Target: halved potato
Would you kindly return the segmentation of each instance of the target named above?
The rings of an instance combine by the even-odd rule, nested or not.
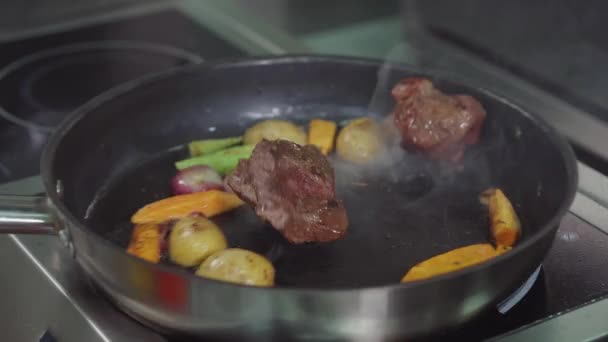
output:
[[[336,144],[336,151],[339,157],[352,162],[361,164],[370,162],[384,152],[385,148],[380,129],[377,123],[371,119],[364,117],[352,121],[339,132]]]
[[[169,257],[173,262],[182,266],[189,267],[200,265],[207,257],[216,252],[227,248],[226,238],[220,229],[211,221],[201,216],[188,216],[180,219],[175,223],[169,237]]]
[[[275,271],[273,265],[265,257],[250,251],[238,248],[230,248],[215,253],[207,258],[201,265],[196,272],[198,276],[230,282],[256,286],[273,286]]]
[[[307,142],[307,137],[305,132],[300,128],[294,124],[285,120],[271,119],[257,123],[246,130],[243,136],[243,145],[254,145],[264,139],[269,140],[275,140],[280,139],[292,141],[300,145],[305,145]]]

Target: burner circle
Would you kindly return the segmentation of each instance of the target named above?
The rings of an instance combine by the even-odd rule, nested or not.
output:
[[[146,75],[182,65],[202,63],[203,59],[192,53],[168,45],[129,41],[101,41],[68,45],[40,51],[17,60],[0,70],[0,117],[18,125],[32,129],[50,131],[70,112],[94,97],[118,85]]]

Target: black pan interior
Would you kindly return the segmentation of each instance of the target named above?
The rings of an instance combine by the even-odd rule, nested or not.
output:
[[[463,169],[459,170],[395,149],[393,163],[361,168],[333,159],[340,197],[344,200],[351,224],[345,239],[325,244],[290,245],[245,207],[214,219],[225,232],[231,246],[247,248],[268,256],[277,268],[277,285],[297,287],[359,287],[397,283],[408,268],[426,258],[466,244],[489,242],[489,217],[477,199],[480,192],[490,186],[501,187],[512,200],[522,220],[525,240],[537,232],[557,211],[567,191],[567,170],[558,146],[546,136],[546,129],[508,104],[477,90],[429,76],[445,92],[471,94],[482,102],[489,115],[482,132],[482,141],[467,152]],[[185,150],[178,147],[191,140],[240,134],[255,121],[278,117],[305,124],[311,118],[326,117],[337,121],[364,115],[383,117],[391,110],[390,88],[399,78],[419,74],[403,67],[385,68],[379,79],[378,64],[325,59],[303,61],[286,59],[268,63],[243,63],[209,68],[201,67],[141,86],[104,104],[76,123],[59,145],[53,171],[56,178],[63,180],[65,205],[92,230],[124,248],[130,235],[129,217],[142,205],[169,195],[168,181],[174,173],[172,162],[185,156]]]

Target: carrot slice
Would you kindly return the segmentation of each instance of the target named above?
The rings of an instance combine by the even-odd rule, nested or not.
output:
[[[497,255],[500,255],[509,251],[513,248],[510,246],[498,245],[500,246],[496,246],[496,251]]]
[[[439,255],[435,256],[420,263],[411,268],[402,279],[401,282],[406,282],[425,279],[435,276],[451,272],[484,262],[491,259],[504,252],[505,248],[498,251],[490,244],[476,244],[455,249]]]
[[[180,195],[167,198],[148,204],[137,211],[131,218],[131,222],[137,224],[156,222],[162,222],[186,216],[195,213],[200,213],[209,218],[215,216],[241,206],[244,202],[238,198],[235,194],[217,190],[209,190],[209,191]]]
[[[332,150],[334,145],[335,135],[337,128],[337,124],[331,121],[316,119],[310,120],[309,129],[308,143],[318,147],[324,155],[328,155]]]
[[[133,230],[131,239],[126,252],[143,259],[154,263],[158,263],[161,255],[161,234],[159,226],[153,223],[144,224],[135,226]]]
[[[521,226],[520,221],[510,201],[500,189],[491,189],[483,193],[485,194],[489,194],[488,205],[489,214],[491,221],[491,229],[492,235],[496,242],[496,246],[513,246],[521,234]]]

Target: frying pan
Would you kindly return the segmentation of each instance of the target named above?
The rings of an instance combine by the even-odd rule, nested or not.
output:
[[[505,297],[531,274],[549,250],[560,220],[573,200],[577,181],[574,156],[568,144],[545,122],[510,101],[489,91],[446,79],[436,72],[424,72],[413,67],[356,59],[314,56],[293,56],[251,59],[188,67],[140,79],[109,91],[75,111],[54,133],[42,157],[41,170],[47,193],[44,198],[1,196],[3,232],[58,233],[71,249],[86,274],[125,312],[160,331],[195,336],[232,338],[349,339],[371,340],[421,336],[468,321]],[[124,252],[131,230],[130,215],[142,205],[169,195],[169,179],[175,172],[171,162],[186,156],[183,144],[196,139],[237,135],[258,120],[278,117],[303,124],[313,118],[328,118],[338,122],[367,114],[381,119],[393,109],[390,88],[403,76],[428,76],[444,92],[474,95],[488,112],[479,144],[468,149],[460,169],[395,149],[393,163],[356,167],[334,159],[338,196],[344,200],[350,222],[348,234],[339,241],[322,244],[291,245],[245,207],[214,219],[226,234],[230,245],[249,249],[268,256],[277,269],[275,289],[242,286],[194,277],[191,271],[168,265],[147,263]],[[400,284],[399,280],[410,267],[426,258],[464,245],[489,242],[489,219],[478,198],[479,193],[490,186],[502,188],[513,203],[522,220],[523,236],[513,250],[483,264],[419,282]]]

